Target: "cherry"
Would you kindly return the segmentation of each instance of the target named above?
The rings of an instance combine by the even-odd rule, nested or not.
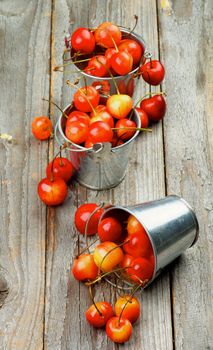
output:
[[[100,121],[95,121],[97,122],[92,123],[89,128],[89,137],[90,141],[94,143],[94,144],[100,142],[111,142],[113,137],[113,132],[111,128],[108,123]]]
[[[76,280],[83,281],[88,280],[92,280],[96,278],[98,274],[98,268],[95,263],[94,260],[93,255],[89,254],[81,254],[80,256],[75,259],[73,264],[72,271],[73,275]]]
[[[97,55],[97,56],[92,57],[89,62],[87,68],[88,69],[90,70],[90,73],[88,74],[99,77],[104,77],[108,75],[108,71],[106,67],[110,68],[109,67],[111,66],[107,63],[109,62],[105,56],[101,55]]]
[[[78,121],[74,122],[69,122],[69,120],[67,120],[65,131],[65,134],[67,138],[71,141],[76,144],[80,144],[86,141],[87,138],[89,133],[89,129],[87,125],[83,122]]]
[[[166,102],[162,94],[157,94],[153,96],[142,100],[140,104],[140,108],[146,112],[150,121],[156,122],[162,119],[164,116],[166,112]]]
[[[137,257],[139,258],[134,259],[130,267],[127,272],[130,278],[137,283],[141,283],[140,280],[144,282],[147,280],[149,281],[152,277],[154,272],[154,264],[149,260],[141,257]]]
[[[119,343],[123,343],[127,341],[128,341],[132,334],[132,326],[129,320],[125,318],[118,319],[120,318],[117,316],[113,316],[115,317],[110,318],[107,323],[106,326],[106,333],[109,338],[114,342]]]
[[[48,139],[51,135],[53,128],[52,123],[48,117],[44,116],[39,116],[41,117],[35,117],[32,122],[32,132],[35,138],[36,138],[42,141]]]
[[[123,140],[127,140],[131,138],[135,133],[135,130],[128,130],[128,128],[136,128],[137,126],[135,122],[126,118],[125,118],[118,120],[118,121],[115,126],[115,127],[120,129],[119,130],[117,130],[118,139],[119,138]]]
[[[85,112],[90,112],[94,109],[91,107],[96,107],[98,104],[100,99],[100,95],[96,89],[92,86],[86,86],[88,87],[83,87],[79,89],[75,92],[73,100],[74,102],[75,107],[80,111]]]
[[[109,63],[111,59],[114,53],[115,53],[118,51],[114,48],[108,48],[105,52],[105,56],[108,61]]]
[[[155,85],[154,86],[158,85],[163,81],[165,74],[164,66],[157,60],[151,60],[140,67],[140,71],[144,80],[151,85]]]
[[[94,110],[90,113],[90,117],[92,118],[96,116],[99,112],[103,112],[107,111],[107,107],[105,105],[99,104],[98,106],[94,108]]]
[[[107,272],[112,271],[114,267],[116,267],[123,259],[123,254],[122,250],[118,245],[114,243],[109,241],[105,241],[95,247],[94,254],[94,260],[96,264],[102,271]]]
[[[99,90],[100,93],[104,95],[108,95],[110,92],[110,85],[109,81],[105,80],[98,80],[100,81],[96,81],[92,83],[92,86]]]
[[[112,116],[117,119],[121,119],[127,117],[132,108],[133,104],[131,97],[125,94],[117,94],[110,96],[107,100],[107,105],[106,103],[107,109]]]
[[[109,113],[107,110],[105,110],[97,112],[95,116],[90,119],[90,124],[91,124],[97,121],[102,121],[108,124],[112,129],[114,126],[114,122],[113,118]]]
[[[115,25],[110,22],[105,22],[101,24],[100,24],[96,30],[95,31],[95,35],[94,33],[96,43],[100,46],[107,48],[114,47],[114,42],[117,46],[120,43],[122,35],[120,29]]]
[[[87,230],[87,235],[91,236],[92,235],[96,234],[98,230],[98,226],[99,220],[103,212],[103,209],[101,208],[94,213],[91,217],[90,216],[98,207],[98,205],[94,203],[87,203],[80,206],[79,206],[75,213],[75,217],[74,219],[75,225],[77,229],[81,234],[85,234],[86,222],[87,224],[88,219],[90,218]]]
[[[141,128],[147,128],[149,124],[149,119],[147,113],[140,108],[138,107],[135,108],[138,113],[140,117],[141,123]]]
[[[107,321],[112,317],[114,316],[114,312],[112,307],[110,303],[103,301],[101,302],[97,302],[89,307],[87,310],[85,315],[87,320],[90,324],[91,325],[97,328],[100,328],[106,325]]]
[[[141,46],[137,41],[130,39],[124,39],[123,41],[122,39],[118,47],[119,52],[120,51],[124,51],[127,52],[132,56],[134,65],[138,65],[144,52],[144,47]]]
[[[122,317],[126,318],[127,319],[132,323],[136,322],[140,315],[140,304],[137,298],[130,295],[124,295],[117,300],[114,307],[115,309],[115,313],[118,318],[121,314],[122,312]]]
[[[53,179],[51,180],[47,178],[44,178],[39,182],[38,187],[38,194],[40,198],[46,205],[51,206],[55,206],[61,204],[65,199],[67,195],[68,190],[67,186],[65,182],[62,178]]]
[[[137,233],[133,233],[126,238],[124,242],[125,242],[123,249],[125,252],[126,253],[131,255],[134,257],[146,257],[151,255],[152,251],[152,247],[149,239],[147,235],[148,234],[142,234],[139,232],[135,232]]]
[[[89,54],[92,53],[95,47],[95,39],[92,33],[86,28],[77,28],[73,33],[71,37],[71,44],[73,49],[80,52]]]
[[[136,218],[134,215],[130,215],[128,218],[127,223],[127,231],[129,235],[136,233],[137,233],[141,232],[142,234],[145,233],[146,235],[146,232],[141,224]]]
[[[125,75],[132,71],[133,63],[133,59],[131,55],[127,52],[123,51],[119,51],[119,52],[114,53],[110,61],[112,67],[115,72],[120,75]]]
[[[98,227],[98,233],[99,237],[102,242],[106,241],[110,241],[114,242],[119,241],[120,237],[121,239],[122,231],[122,227],[119,221],[115,218],[111,217],[107,217],[101,221]]]
[[[46,169],[46,175],[48,179],[51,179],[53,175],[54,177],[54,179],[61,178],[66,182],[68,182],[72,176],[74,172],[74,168],[71,162],[66,158],[62,157],[57,157],[59,158],[55,158],[52,162],[51,161],[48,165]]]
[[[87,148],[92,148],[94,144],[90,139],[87,139],[85,142],[84,147]]]
[[[121,268],[123,268],[125,271],[126,273],[129,269],[129,266],[130,268],[134,259],[134,257],[128,254],[124,254],[123,260],[122,260],[120,264]]]
[[[89,115],[84,112],[78,111],[79,110],[75,110],[71,112],[68,116],[69,123],[76,122],[76,121],[80,121],[84,123],[89,126],[90,122],[90,118]]]

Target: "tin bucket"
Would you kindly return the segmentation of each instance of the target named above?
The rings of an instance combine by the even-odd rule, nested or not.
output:
[[[100,219],[100,221],[109,216],[120,218],[125,221],[129,215],[133,215],[141,224],[145,230],[150,240],[153,250],[155,263],[155,267],[152,279],[148,284],[152,282],[160,273],[164,268],[184,252],[188,248],[192,246],[197,241],[199,228],[196,216],[193,210],[185,200],[176,195],[171,195],[158,200],[152,201],[137,205],[124,207],[120,206],[114,206],[106,209]]]
[[[95,87],[100,87],[100,93],[104,95],[109,95],[116,94],[116,88],[114,83],[111,77],[98,77],[90,75],[81,70],[85,68],[81,63],[77,63],[75,66],[78,72],[82,74],[86,80],[86,85],[91,85]],[[115,76],[114,78],[117,84],[119,91],[123,94],[127,94],[132,97],[135,90],[136,84],[139,78],[134,78],[134,74],[138,71],[139,66],[138,66],[128,74],[123,76]],[[146,44],[142,37],[135,33],[130,33],[126,28],[121,28],[122,35],[128,36],[128,39],[132,39],[138,42],[142,48],[144,55],[146,48]],[[71,30],[69,30],[69,34],[66,37],[66,43],[70,43]],[[71,55],[75,54],[71,47]]]
[[[69,145],[66,149],[70,151],[70,158],[75,170],[74,178],[82,185],[93,190],[104,190],[112,188],[116,186],[124,179],[130,154],[131,154],[134,141],[139,133],[137,129],[132,138],[123,144],[113,148],[111,147],[111,143],[97,143],[91,148],[87,148],[73,143],[66,137],[64,132],[66,123],[66,117],[62,114],[59,118],[55,128],[55,137],[59,145],[61,146],[65,143]],[[141,121],[138,113],[134,108],[132,119],[136,124],[139,129],[141,126]],[[72,110],[69,105],[64,111],[65,114],[69,114]]]

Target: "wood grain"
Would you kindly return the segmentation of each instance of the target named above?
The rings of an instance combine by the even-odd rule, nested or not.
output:
[[[38,1],[30,2],[22,0],[15,5],[10,2],[1,2],[0,9],[0,57],[1,65],[0,78],[1,82],[0,111],[0,131],[13,136],[13,142],[0,144],[0,186],[1,200],[0,213],[1,217],[0,228],[0,250],[0,280],[1,290],[4,294],[1,304],[0,317],[0,348],[4,350],[17,349],[43,349],[44,282],[45,272],[45,244],[46,210],[37,197],[37,183],[42,176],[46,161],[47,143],[40,144],[31,135],[31,118],[36,115],[46,114],[48,110],[48,105],[42,103],[42,97],[49,92],[49,50],[50,18],[51,12],[50,1]]]
[[[200,225],[200,236],[196,245],[185,253],[177,264],[173,272],[172,287],[174,320],[175,350],[192,349],[196,350],[205,349],[213,349],[212,326],[213,322],[212,315],[212,253],[213,201],[212,152],[213,139],[212,128],[212,99],[210,89],[212,85],[212,62],[213,38],[212,23],[213,7],[211,1],[185,1],[173,2],[171,15],[169,17],[159,6],[160,34],[161,50],[167,71],[165,86],[168,93],[168,112],[164,122],[165,133],[166,168],[168,192],[182,195],[195,209]],[[185,13],[186,4],[188,9]]]
[[[83,239],[79,238],[73,227],[73,217],[76,206],[86,201],[95,202],[108,202],[125,205],[160,197],[165,195],[162,126],[160,123],[153,128],[153,134],[141,135],[136,144],[124,182],[114,190],[98,192],[85,189],[75,183],[71,189],[69,201],[56,211],[50,211],[48,221],[47,280],[46,286],[45,349],[118,349],[119,347],[106,339],[105,331],[97,331],[89,327],[86,323],[84,313],[91,302],[85,286],[77,284],[70,275],[70,264],[78,251],[83,245]],[[61,63],[61,55],[64,46],[63,38],[70,21],[73,29],[79,26],[95,26],[106,19],[131,28],[134,21],[134,14],[138,13],[140,21],[136,31],[142,34],[149,44],[149,48],[153,50],[156,57],[158,56],[158,39],[156,5],[154,0],[150,2],[142,1],[91,1],[54,1],[52,43],[52,66]],[[129,343],[121,347],[128,349],[138,349],[142,347],[146,349],[156,348],[164,350],[172,350],[172,334],[169,280],[168,274],[164,274],[158,281],[143,294],[142,301],[143,316],[134,328],[134,335]],[[62,106],[66,106],[71,98],[71,92],[64,82],[70,77],[70,73],[62,75],[54,72],[52,76],[52,98]],[[116,292],[106,285],[97,287],[96,300],[100,300],[104,297],[108,300],[114,300]],[[148,91],[148,86],[140,81],[136,100]],[[54,109],[54,113],[58,116],[58,112]]]

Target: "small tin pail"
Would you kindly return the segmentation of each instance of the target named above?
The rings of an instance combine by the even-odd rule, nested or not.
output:
[[[98,77],[87,74],[83,71],[84,67],[81,63],[77,63],[75,66],[79,72],[85,77],[87,85],[91,85],[96,87],[100,87],[100,93],[104,95],[109,95],[116,94],[116,88],[112,78],[110,77]],[[133,96],[136,85],[138,78],[134,78],[134,75],[137,71],[139,67],[137,67],[128,74],[123,76],[115,76],[114,78],[117,84],[120,93],[124,94],[128,94],[129,96]],[[125,38],[132,39],[138,42],[142,48],[143,54],[145,53],[146,47],[145,41],[139,35],[135,33],[131,33],[126,28],[121,28],[122,36]],[[69,34],[66,38],[66,43],[70,43],[71,30],[69,30]],[[71,57],[74,53],[71,48]],[[84,83],[85,86],[85,82]]]
[[[161,199],[127,207],[117,206],[113,206],[106,210],[100,219],[100,221],[107,216],[114,216],[125,221],[130,214],[136,217],[146,231],[152,245],[155,259],[155,268],[152,280],[152,282],[162,270],[188,248],[192,246],[197,241],[199,228],[197,219],[195,213],[186,201],[180,197],[175,195],[171,195]]]
[[[124,179],[130,154],[131,154],[134,141],[139,133],[138,129],[131,139],[130,139],[123,144],[113,148],[111,147],[111,143],[97,143],[91,148],[87,148],[73,143],[68,139],[66,137],[64,132],[66,123],[66,117],[62,114],[59,118],[55,128],[55,136],[57,141],[60,146],[64,145],[65,143],[69,145],[66,149],[70,151],[70,159],[76,171],[74,177],[81,185],[94,190],[104,190],[112,188],[116,186]],[[137,128],[141,128],[141,121],[138,113],[135,109],[133,112],[132,120],[136,122]],[[69,105],[64,111],[65,114],[69,114],[72,110]]]

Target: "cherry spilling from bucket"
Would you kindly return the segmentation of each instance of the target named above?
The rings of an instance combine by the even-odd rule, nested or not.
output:
[[[78,256],[74,259],[71,270],[74,278],[88,286],[90,295],[92,300],[92,304],[86,311],[85,316],[89,324],[97,328],[105,327],[107,336],[113,341],[119,343],[126,342],[131,337],[133,329],[133,325],[138,319],[140,315],[140,303],[134,294],[140,289],[144,287],[152,279],[155,269],[155,264],[154,253],[150,239],[145,229],[142,224],[134,215],[122,210],[110,210],[106,212],[104,204],[99,206],[94,203],[87,203],[79,206],[76,211],[74,220],[75,226],[79,233],[84,235],[85,237],[97,234],[99,238],[89,244],[86,238],[86,246]],[[117,299],[113,308],[111,304],[107,301],[99,301],[95,302],[92,288],[105,279],[110,283],[110,277],[113,277],[112,281],[118,280],[112,284],[117,288],[123,289],[125,285],[129,286],[129,295],[124,289],[122,295]]]

